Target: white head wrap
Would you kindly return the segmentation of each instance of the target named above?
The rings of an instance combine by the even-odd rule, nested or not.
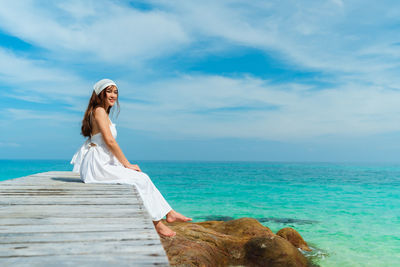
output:
[[[97,95],[99,95],[99,93],[107,87],[111,85],[113,85],[117,87],[114,81],[113,81],[109,79],[102,79],[95,83],[93,87]]]

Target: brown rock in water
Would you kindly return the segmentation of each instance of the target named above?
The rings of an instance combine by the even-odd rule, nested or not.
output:
[[[293,266],[292,262],[296,263],[298,267],[307,266],[307,260],[290,242],[272,233],[270,229],[260,224],[257,220],[249,218],[241,218],[241,219],[224,222],[220,221],[211,221],[195,223],[186,222],[168,223],[164,222],[178,234],[173,238],[162,237],[161,240],[170,262],[171,266],[202,266],[206,267],[235,265],[250,266]],[[265,245],[268,247],[267,251],[263,250]]]
[[[311,251],[307,244],[301,236],[295,229],[288,227],[287,227],[278,231],[277,234],[278,235],[284,238],[290,242],[291,244],[297,248],[299,248],[306,251]]]
[[[224,266],[228,264],[228,253],[223,248],[224,246],[225,236],[218,233],[195,224],[196,223],[174,223],[170,224],[166,223],[170,228],[177,232],[176,236],[171,238],[163,237],[161,239],[164,248],[168,256],[170,264],[173,266],[202,266],[206,267],[219,266]]]
[[[253,238],[245,244],[246,258],[248,266],[260,267],[265,266],[279,266],[292,267],[307,266],[308,264],[307,259],[289,242],[285,239],[279,236],[275,235],[276,236],[265,237],[261,237]]]
[[[231,235],[243,238],[244,237],[248,237],[265,236],[274,235],[272,231],[269,228],[262,225],[254,218],[242,218],[225,222],[221,221],[209,221],[196,223],[202,226],[227,235]]]

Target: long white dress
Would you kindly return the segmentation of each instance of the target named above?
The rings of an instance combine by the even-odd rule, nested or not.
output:
[[[134,185],[137,189],[143,201],[144,206],[150,215],[153,221],[157,221],[163,218],[172,209],[155,186],[147,174],[129,169],[124,167],[108,148],[104,141],[102,134],[98,133],[90,137],[86,141],[74,155],[71,161],[74,166],[73,171],[80,173],[81,179],[86,183],[99,183],[122,184],[127,184]],[[111,123],[110,128],[111,132],[114,138],[118,137],[115,124]]]

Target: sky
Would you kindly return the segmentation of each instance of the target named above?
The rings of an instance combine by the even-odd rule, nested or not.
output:
[[[0,2],[0,95],[3,100],[0,105],[0,159],[70,159],[85,139],[80,134],[80,124],[95,82],[103,78],[113,79],[119,87],[120,113],[111,118],[117,125],[119,145],[130,160],[183,160],[337,162],[399,162],[400,114],[400,3],[396,1],[289,0],[251,1],[190,1],[186,0],[164,1],[34,1],[21,0]]]

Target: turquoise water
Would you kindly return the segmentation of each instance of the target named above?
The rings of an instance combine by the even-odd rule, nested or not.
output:
[[[139,162],[143,171],[147,172],[173,208],[198,221],[210,219],[224,219],[244,217],[255,217],[275,232],[286,226],[295,228],[314,249],[309,255],[321,266],[400,266],[400,165],[366,164],[290,163],[246,162],[153,162]],[[0,161],[0,180],[50,170],[72,170],[67,161]]]
[[[40,172],[51,171],[71,171],[72,168],[68,161],[62,160],[0,160],[0,181],[29,175]]]

